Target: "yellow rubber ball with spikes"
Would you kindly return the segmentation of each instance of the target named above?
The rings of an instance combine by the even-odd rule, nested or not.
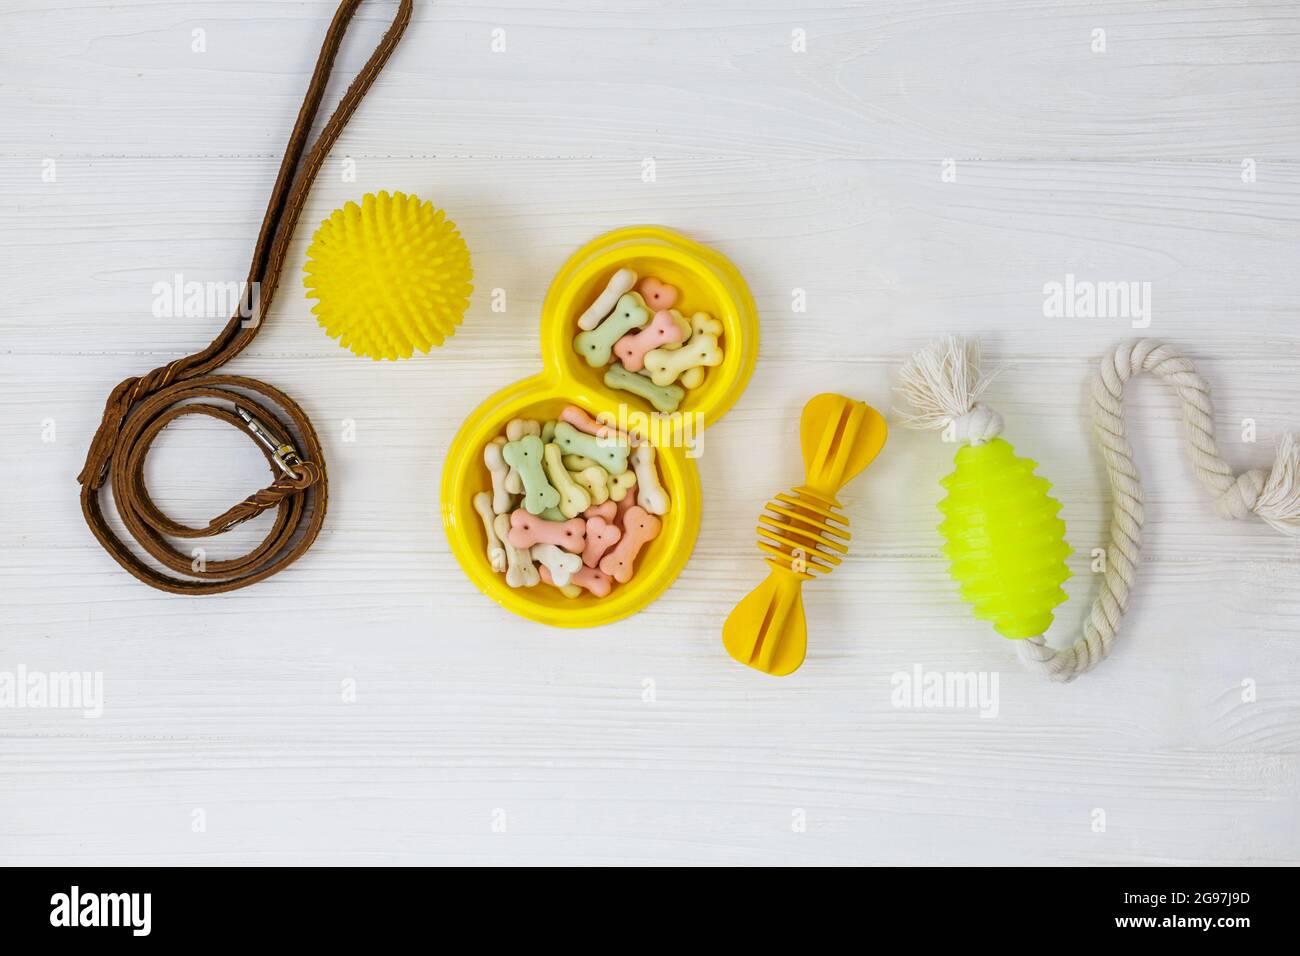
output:
[[[427,352],[453,334],[468,308],[473,276],[469,249],[452,221],[430,202],[413,195],[383,192],[365,195],[360,204],[349,201],[321,223],[308,247],[304,281],[309,297],[317,301],[311,310],[326,333],[354,354],[378,360],[410,358],[416,351]]]
[[[943,551],[950,561],[950,574],[959,584],[963,599],[972,605],[976,618],[989,621],[1006,638],[1021,639],[1042,635],[1052,623],[1054,608],[1067,599],[1060,585],[1072,575],[1065,562],[1072,551],[1065,539],[1065,523],[1057,516],[1062,504],[1047,494],[1051,486],[1047,479],[1035,474],[1036,462],[1015,455],[1012,446],[1000,437],[982,444],[965,446],[956,455],[954,471],[941,482],[949,494],[937,506],[945,519],[938,527],[945,540]]]

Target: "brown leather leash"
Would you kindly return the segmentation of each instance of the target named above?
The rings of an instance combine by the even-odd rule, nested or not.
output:
[[[222,593],[251,585],[287,567],[309,549],[320,531],[327,507],[327,483],[323,452],[311,423],[297,403],[273,386],[241,376],[211,374],[250,345],[271,305],[292,234],[312,184],[338,136],[391,55],[411,18],[413,0],[401,0],[394,20],[308,151],[306,144],[345,33],[362,0],[342,0],[328,30],[287,147],[264,218],[245,286],[245,301],[215,340],[202,350],[119,384],[111,393],[79,477],[83,515],[98,541],[123,568],[148,585],[168,592],[192,595]],[[228,423],[249,435],[265,454],[276,480],[198,529],[170,520],[150,499],[143,476],[144,461],[157,434],[175,419],[194,413]],[[272,507],[277,511],[272,529],[260,544],[240,558],[199,563],[173,547],[164,536],[189,539],[216,536]],[[107,525],[100,504],[100,493],[110,479],[118,512],[131,537],[149,554],[173,572],[189,575],[190,580],[161,573],[139,559]],[[282,410],[293,429],[278,415],[253,395]]]

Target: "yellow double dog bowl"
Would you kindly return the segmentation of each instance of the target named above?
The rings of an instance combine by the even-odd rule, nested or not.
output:
[[[549,287],[541,315],[542,373],[506,387],[485,401],[468,417],[449,449],[441,482],[441,511],[446,536],[464,572],[485,594],[510,611],[543,624],[566,627],[588,627],[613,622],[638,611],[668,588],[687,562],[699,531],[703,501],[697,469],[685,446],[694,428],[707,428],[730,408],[747,386],[758,352],[758,322],[753,300],[741,274],[724,256],[665,227],[635,226],[610,232],[581,247],[565,264]],[[571,599],[547,584],[513,590],[489,565],[483,526],[471,503],[478,492],[491,490],[491,479],[483,460],[483,448],[515,418],[553,420],[566,405],[575,405],[601,421],[649,421],[648,433],[656,445],[661,480],[672,501],[658,536],[641,551],[635,576],[602,599],[586,593]],[[590,368],[573,349],[578,317],[594,302],[617,270],[631,268],[641,277],[654,276],[680,289],[677,307],[686,316],[704,310],[722,323],[723,364],[710,370],[701,387],[688,390],[676,413],[660,417],[642,397],[604,385],[604,368]]]

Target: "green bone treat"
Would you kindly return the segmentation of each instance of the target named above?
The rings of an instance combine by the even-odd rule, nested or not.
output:
[[[598,368],[607,365],[610,361],[615,343],[631,330],[641,328],[649,321],[650,313],[640,295],[635,292],[629,292],[620,297],[614,311],[595,329],[579,333],[574,340],[574,348],[590,366]]]
[[[538,435],[526,435],[516,441],[507,443],[502,450],[503,459],[518,472],[524,485],[525,495],[523,505],[526,511],[534,515],[540,515],[545,509],[558,506],[560,501],[560,493],[548,482],[543,465],[543,445]]]
[[[685,392],[679,385],[658,386],[644,376],[628,371],[620,365],[614,365],[607,370],[604,376],[604,383],[611,388],[619,389],[633,393],[648,401],[658,411],[665,414],[673,413],[684,398]]]
[[[609,438],[601,439],[579,431],[567,422],[561,421],[556,425],[555,442],[566,455],[582,455],[592,460],[612,475],[619,475],[627,471],[629,451],[627,445]]]

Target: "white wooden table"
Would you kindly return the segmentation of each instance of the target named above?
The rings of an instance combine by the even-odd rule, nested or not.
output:
[[[1176,404],[1150,381],[1136,387],[1133,432],[1149,491],[1148,561],[1120,648],[1099,671],[1064,689],[1020,673],[1012,648],[959,604],[938,552],[935,506],[952,451],[930,435],[895,430],[883,455],[844,496],[857,534],[846,565],[805,590],[812,649],[803,670],[779,682],[732,663],[718,643],[724,615],[762,576],[751,529],[763,500],[801,477],[794,453],[799,408],[815,391],[840,390],[888,410],[899,362],[937,333],[979,334],[1001,373],[988,397],[1007,417],[1007,436],[1054,481],[1076,556],[1052,641],[1073,639],[1096,587],[1088,553],[1103,541],[1108,498],[1088,429],[1085,379],[1105,347],[1134,333],[1130,318],[1045,318],[1043,285],[1066,278],[1151,283],[1150,328],[1193,354],[1214,386],[1225,454],[1239,467],[1268,465],[1277,438],[1300,422],[1300,9],[1289,3],[1132,2],[754,3],[420,2],[411,29],[323,171],[299,228],[283,292],[257,343],[228,368],[282,387],[304,404],[326,442],[332,493],[325,532],[303,561],[260,586],[216,598],[182,599],[140,586],[98,549],[80,518],[75,477],[111,386],[209,342],[221,319],[153,317],[154,283],[242,279],[272,178],[333,4],[327,0],[0,0],[0,448],[0,670],[103,672],[103,716],[64,709],[0,709],[0,861],[8,863],[1300,863],[1300,553],[1263,524],[1221,522],[1182,461]],[[593,632],[557,632],[512,617],[475,591],[453,560],[438,521],[437,483],[446,447],[467,413],[491,391],[537,369],[537,311],[552,274],[576,246],[607,229],[640,221],[669,224],[727,253],[747,276],[762,315],[762,355],[745,397],[710,433],[700,472],[710,497],[695,555],[672,589],[633,619]],[[450,211],[473,249],[477,292],[463,331],[429,357],[383,366],[350,356],[322,334],[298,289],[302,254],[315,223],[344,201],[381,188],[415,191]],[[225,425],[182,422],[161,437],[147,474],[158,499],[175,516],[200,522],[266,481],[260,454]],[[998,712],[894,707],[892,676],[922,669],[999,674]],[[392,14],[389,3],[365,5],[333,86],[335,96]],[[490,311],[490,289],[507,289],[508,313]]]

